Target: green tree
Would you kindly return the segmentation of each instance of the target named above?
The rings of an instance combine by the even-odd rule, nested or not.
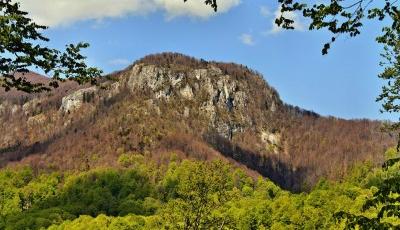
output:
[[[7,91],[13,88],[27,92],[39,92],[45,90],[49,90],[53,87],[57,87],[59,81],[63,81],[66,79],[74,80],[81,84],[87,82],[95,83],[96,77],[100,76],[101,71],[96,68],[88,67],[85,61],[86,57],[81,54],[81,50],[90,46],[86,43],[79,43],[76,45],[71,44],[66,46],[65,52],[49,48],[45,44],[50,40],[41,33],[48,28],[35,23],[27,15],[28,13],[21,10],[19,3],[14,3],[10,0],[0,0],[0,87],[4,87]],[[42,70],[47,74],[53,75],[53,81],[48,85],[31,82],[23,77],[16,77],[16,73],[20,72],[24,73],[29,71],[29,68],[34,68]]]
[[[345,220],[346,225],[346,229],[354,229],[357,227],[361,229],[398,229],[400,226],[391,222],[389,218],[400,219],[400,169],[399,158],[388,160],[384,165],[384,179],[378,187],[378,191],[374,193],[373,197],[366,202],[363,207],[363,211],[365,211],[372,208],[377,210],[376,216],[372,218],[367,217],[363,215],[355,215],[351,213],[343,211],[336,213],[335,217],[340,220]]]
[[[224,226],[226,220],[219,218],[217,211],[220,208],[230,199],[229,192],[233,186],[232,180],[229,176],[229,167],[220,161],[216,161],[211,163],[203,162],[194,162],[184,161],[176,171],[177,175],[176,177],[179,182],[175,191],[177,198],[170,201],[163,215],[172,229],[216,229]]]
[[[397,12],[396,19],[396,28],[385,27],[386,33],[382,36],[377,39],[380,43],[384,44],[384,53],[382,54],[383,60],[380,64],[384,69],[384,71],[378,77],[385,80],[387,84],[382,87],[382,92],[377,99],[377,101],[381,101],[383,104],[383,108],[381,112],[397,113],[400,112],[400,21],[400,12]],[[400,127],[400,122],[396,122],[394,123],[389,123],[387,127],[389,131],[398,131]],[[399,151],[400,145],[400,131],[398,134],[399,140],[397,146],[397,151]]]

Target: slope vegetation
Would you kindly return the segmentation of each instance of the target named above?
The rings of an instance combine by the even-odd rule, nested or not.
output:
[[[321,178],[341,180],[355,163],[368,161],[379,165],[383,160],[383,152],[394,143],[394,138],[380,131],[381,123],[377,121],[361,120],[347,120],[320,116],[316,113],[285,104],[279,97],[277,91],[267,84],[260,74],[241,65],[200,60],[175,53],[163,53],[145,57],[123,70],[101,78],[97,86],[71,86],[66,90],[58,90],[50,95],[40,95],[24,100],[11,100],[4,96],[0,105],[0,128],[5,131],[0,136],[0,166],[27,164],[37,171],[71,170],[84,171],[101,166],[108,167],[120,167],[116,160],[124,153],[140,154],[161,164],[169,162],[171,154],[183,159],[213,160],[220,159],[233,163],[254,177],[261,175],[269,178],[284,188],[294,191],[308,190]]]

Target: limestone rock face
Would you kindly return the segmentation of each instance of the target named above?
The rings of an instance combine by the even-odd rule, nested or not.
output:
[[[188,68],[183,71],[165,67],[147,64],[137,64],[129,68],[124,75],[126,87],[133,93],[144,92],[156,103],[163,101],[178,104],[183,107],[178,110],[184,112],[180,114],[185,118],[189,118],[189,110],[191,115],[196,114],[201,114],[208,119],[209,125],[221,135],[227,138],[231,139],[234,134],[254,125],[254,121],[246,111],[254,109],[254,103],[251,98],[250,86],[248,85],[251,80],[245,78],[239,79],[228,74],[216,66],[211,64],[206,68],[192,69]],[[259,92],[265,96],[265,102],[257,103],[255,109],[275,111],[278,103],[273,100],[279,100],[274,97],[274,92]],[[264,84],[262,88],[269,88]],[[272,106],[267,108],[267,104]]]
[[[82,106],[85,101],[85,97],[90,97],[95,94],[94,93],[98,91],[96,86],[88,88],[78,90],[69,95],[66,96],[62,98],[62,102],[61,104],[60,111],[64,113],[69,113],[74,111],[78,109]]]
[[[187,106],[186,108],[185,106],[183,115],[185,118],[189,118],[190,114],[190,110]]]
[[[152,92],[157,99],[168,99],[171,95],[180,96],[186,99],[190,100],[202,93],[201,91],[205,91],[207,99],[205,104],[211,104],[214,106],[219,106],[231,110],[234,108],[242,108],[246,106],[248,98],[245,92],[238,89],[238,83],[232,79],[229,75],[223,75],[221,70],[216,67],[210,67],[210,69],[196,69],[188,73],[175,73],[168,69],[151,65],[135,65],[132,69],[127,81],[127,86],[131,91],[144,90],[148,90]]]
[[[20,106],[17,105],[13,105],[11,109],[11,111],[12,115],[16,114],[19,110],[20,112]]]
[[[193,99],[194,96],[192,88],[188,85],[185,85],[187,86],[180,90],[180,92],[181,96],[185,98],[190,100]]]
[[[136,65],[132,68],[131,73],[131,77],[129,77],[128,81],[127,86],[133,91],[137,89],[149,89],[155,91],[159,91],[169,86],[166,85],[168,79],[167,78],[169,75],[165,70],[160,68],[156,68],[155,66],[146,66]]]
[[[110,88],[107,92],[107,96],[106,94],[107,99],[109,99],[115,96],[120,93],[121,89],[121,84],[118,82],[116,82],[110,85]]]
[[[194,70],[194,76],[197,77],[195,78],[199,80],[203,77],[206,77],[208,72],[207,69],[198,69]]]
[[[274,133],[266,131],[262,131],[264,132],[261,132],[261,140],[266,144],[269,149],[274,151],[277,154],[279,151],[280,146],[281,148],[281,135],[278,133]]]

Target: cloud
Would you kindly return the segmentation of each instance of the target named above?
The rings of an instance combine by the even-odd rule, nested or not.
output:
[[[304,25],[299,16],[296,12],[285,12],[283,15],[285,18],[293,20],[294,22],[292,25],[296,31],[304,31],[305,26]],[[285,30],[280,27],[277,26],[275,22],[275,19],[279,18],[282,14],[281,9],[281,7],[278,7],[276,11],[274,13],[274,17],[272,21],[272,29],[267,33],[270,34],[276,34],[283,31]]]
[[[126,59],[112,59],[114,60],[110,60],[108,63],[109,65],[118,66],[126,66],[132,63],[132,62]]]
[[[268,7],[266,6],[261,6],[260,8],[260,12],[262,16],[267,17],[268,17],[272,14],[271,13]]]
[[[68,25],[78,21],[89,20],[101,20],[105,18],[116,18],[131,15],[146,15],[158,11],[164,11],[167,19],[170,19],[181,16],[186,16],[206,19],[216,14],[210,6],[204,4],[204,0],[189,0],[185,3],[181,0],[22,0],[15,0],[21,2],[22,9],[30,13],[31,17],[38,23],[45,25],[52,26]],[[223,13],[240,4],[240,0],[220,0],[218,7],[218,13]]]
[[[243,33],[239,38],[242,42],[243,44],[251,46],[255,44],[253,37],[251,34]]]

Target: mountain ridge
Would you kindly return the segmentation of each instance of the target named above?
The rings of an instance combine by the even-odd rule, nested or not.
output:
[[[383,151],[394,144],[394,138],[380,131],[380,122],[364,120],[347,120],[323,117],[316,113],[285,104],[279,97],[278,92],[270,86],[260,74],[241,65],[200,60],[176,53],[163,53],[144,57],[123,70],[105,76],[97,86],[77,87],[70,91],[61,93],[57,97],[33,99],[21,105],[13,112],[10,106],[0,109],[1,128],[13,131],[7,135],[0,136],[0,165],[30,164],[39,170],[70,169],[80,170],[105,165],[116,167],[118,156],[125,152],[137,152],[163,163],[174,154],[181,158],[212,159],[224,159],[245,168],[255,176],[259,174],[269,178],[283,187],[295,191],[307,190],[322,178],[341,179],[356,162],[369,161],[378,164],[383,160]],[[337,175],[340,170],[343,175]]]

